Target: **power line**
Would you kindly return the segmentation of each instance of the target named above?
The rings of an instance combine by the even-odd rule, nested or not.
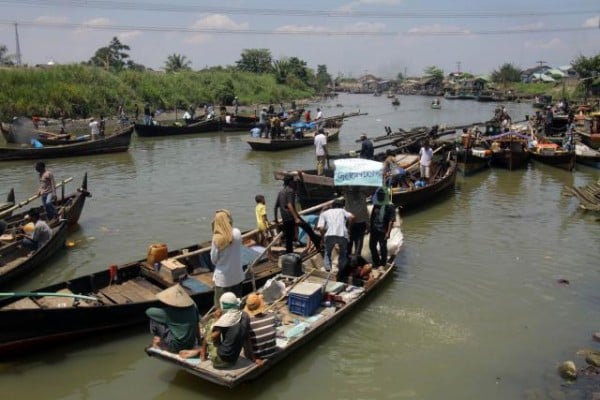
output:
[[[285,9],[220,7],[213,7],[197,5],[144,3],[125,2],[106,0],[0,0],[0,5],[7,5],[11,4],[20,6],[43,7],[59,7],[118,10],[150,11],[161,12],[192,13],[213,13],[231,15],[287,16],[300,17],[370,18],[390,19],[417,18],[449,19],[464,18],[509,18],[532,17],[545,17],[571,15],[593,15],[599,13],[600,9],[532,10],[493,11],[447,10],[441,10],[389,12],[322,10]]]
[[[198,28],[147,26],[112,25],[95,25],[57,22],[27,21],[18,22],[14,21],[0,21],[0,25],[13,25],[17,23],[22,26],[63,29],[85,29],[92,30],[125,31],[164,32],[195,33],[234,34],[272,35],[315,36],[429,36],[467,36],[490,35],[506,35],[538,33],[589,31],[596,30],[596,27],[573,27],[532,29],[534,28],[467,31],[469,30],[447,31],[410,31],[406,32],[380,31],[328,31],[293,29],[287,30],[234,29],[212,28]]]

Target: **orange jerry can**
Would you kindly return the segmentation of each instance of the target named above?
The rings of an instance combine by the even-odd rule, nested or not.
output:
[[[157,243],[149,245],[148,252],[147,261],[150,265],[154,265],[154,263],[162,261],[168,257],[168,248],[166,244],[162,243]]]

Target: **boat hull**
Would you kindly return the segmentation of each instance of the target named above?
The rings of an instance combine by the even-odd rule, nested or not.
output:
[[[149,137],[170,136],[200,133],[215,132],[220,130],[221,122],[217,119],[213,119],[211,120],[198,122],[187,125],[178,126],[166,125],[155,125],[135,124],[135,130],[138,136],[145,137]]]
[[[545,154],[538,152],[531,152],[530,155],[533,160],[555,167],[571,171],[574,169],[576,160],[576,154],[573,152],[564,152],[552,154]]]
[[[261,151],[278,151],[310,146],[314,145],[314,136],[310,136],[299,139],[276,139],[266,138],[242,137],[242,140],[249,144],[252,150]],[[327,138],[328,142],[331,142],[339,140],[339,129],[330,129]]]
[[[0,147],[0,161],[35,159],[42,159],[79,156],[110,153],[121,152],[126,152],[129,147],[134,126],[132,125],[111,135],[91,141],[87,141],[53,146],[47,146],[39,148],[10,146],[12,147]]]

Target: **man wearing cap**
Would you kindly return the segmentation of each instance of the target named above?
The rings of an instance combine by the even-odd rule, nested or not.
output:
[[[173,353],[177,353],[184,349],[189,349],[195,347],[200,337],[198,311],[193,300],[185,291],[181,285],[177,284],[169,288],[158,293],[156,296],[166,307],[163,308],[153,307],[147,309],[146,314],[150,319],[150,331],[153,335],[153,339],[152,346],[166,350]]]
[[[259,366],[262,365],[264,359],[268,359],[277,351],[276,340],[276,320],[274,314],[265,313],[266,304],[262,296],[256,293],[251,293],[246,299],[246,305],[244,310],[250,317],[250,325],[249,336],[251,345],[251,349],[245,349],[245,353],[246,357],[256,362]]]
[[[327,138],[324,129],[320,128],[314,138],[315,151],[317,162],[317,175],[324,175],[324,171],[327,154]]]
[[[374,146],[372,141],[368,139],[366,134],[362,133],[360,137],[361,141],[361,148],[359,157],[363,159],[373,160],[374,156]]]

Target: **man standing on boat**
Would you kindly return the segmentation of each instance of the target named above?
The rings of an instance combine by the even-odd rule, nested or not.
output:
[[[93,118],[91,118],[89,124],[91,136],[91,140],[96,140],[99,136],[100,132],[99,123]]]
[[[420,174],[421,179],[423,179],[428,185],[430,176],[430,168],[433,156],[433,151],[430,146],[428,140],[426,140],[421,148],[419,152]]]
[[[39,194],[46,212],[46,217],[49,222],[56,217],[56,211],[53,202],[56,197],[56,188],[54,176],[52,171],[46,169],[45,163],[39,160],[35,165],[35,169],[39,174],[40,185],[38,191]]]
[[[338,270],[336,280],[344,283],[348,276],[347,272],[348,256],[348,226],[355,219],[354,215],[343,208],[344,204],[343,200],[335,199],[331,208],[321,213],[316,227],[321,231],[322,236],[324,236],[325,250],[325,267],[329,273],[332,268],[332,254],[334,246],[337,245],[339,250],[338,261]]]
[[[315,151],[317,162],[317,175],[324,175],[324,171],[327,154],[327,138],[324,129],[320,128],[319,129],[317,134],[314,138]]]
[[[146,125],[151,125],[151,112],[149,103],[146,103],[144,107],[144,115],[143,117],[145,126]]]
[[[363,159],[373,160],[374,156],[374,146],[372,141],[368,139],[366,134],[362,133],[360,136],[361,144],[361,148],[359,157]]]

